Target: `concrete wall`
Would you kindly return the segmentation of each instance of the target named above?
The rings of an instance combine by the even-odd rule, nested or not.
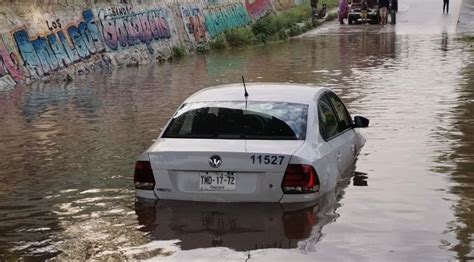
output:
[[[0,0],[0,89],[14,85],[19,82],[26,82],[71,76],[97,70],[105,70],[111,67],[127,65],[141,65],[169,57],[174,46],[180,46],[192,50],[199,45],[207,43],[223,31],[251,23],[271,11],[286,9],[302,2],[301,0],[203,0],[199,1],[107,0],[36,0],[10,1]]]
[[[458,23],[457,31],[461,33],[470,35],[474,35],[474,0],[463,0],[461,7]]]

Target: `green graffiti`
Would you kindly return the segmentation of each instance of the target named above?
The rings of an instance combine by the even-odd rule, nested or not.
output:
[[[242,3],[236,3],[223,6],[217,6],[211,7],[205,10],[205,21],[206,29],[210,36],[214,37],[223,32],[230,29],[246,25],[251,21],[249,16],[247,12]]]

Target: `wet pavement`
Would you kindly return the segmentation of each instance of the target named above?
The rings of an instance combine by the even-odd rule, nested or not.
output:
[[[0,95],[0,260],[92,259],[191,258],[197,255],[207,258],[244,260],[249,257],[264,260],[273,256],[311,259],[391,261],[422,260],[474,260],[474,50],[470,45],[457,40],[453,25],[457,1],[451,1],[451,14],[443,17],[441,2],[438,9],[428,7],[427,16],[437,16],[437,22],[424,29],[409,24],[423,1],[401,1],[398,26],[340,26],[334,21],[297,39],[269,45],[191,56],[174,62],[137,68],[126,68],[83,76],[70,84],[54,83],[19,86]],[[371,121],[371,127],[363,131],[368,141],[354,168],[335,190],[316,202],[302,205],[254,204],[218,204],[165,201],[135,201],[132,180],[135,157],[150,145],[181,101],[197,90],[215,84],[238,82],[242,74],[250,81],[268,81],[309,83],[331,87],[343,98],[352,114],[367,116]],[[237,251],[207,248],[216,246],[226,247]]]

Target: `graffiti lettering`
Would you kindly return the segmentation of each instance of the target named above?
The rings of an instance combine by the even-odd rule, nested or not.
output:
[[[16,81],[24,80],[24,76],[22,70],[21,71],[19,60],[15,53],[12,52],[10,53],[2,39],[0,37],[0,78],[4,76],[9,75]]]
[[[83,59],[87,59],[92,55],[105,50],[100,37],[99,30],[96,26],[92,12],[89,9],[83,12],[84,22],[80,22],[77,26],[69,26],[66,31],[70,40],[69,42],[63,29],[43,37],[39,37],[31,40],[25,28],[14,33],[13,36],[20,54],[23,59],[25,66],[33,76],[42,76],[51,72],[68,66]],[[55,30],[54,22],[57,28],[62,27],[58,19],[50,24],[53,26],[49,29]]]
[[[97,25],[96,24],[94,16],[91,10],[86,10],[82,13],[86,26],[85,28],[82,22],[79,26],[80,27],[82,34],[84,34],[87,38],[87,42],[89,46],[93,45],[96,49],[96,52],[100,52],[105,51],[105,47],[102,40],[100,31]]]
[[[64,47],[64,50],[71,62],[72,63],[80,61],[80,58],[76,49],[66,38],[66,37],[63,31],[61,31],[57,33],[57,35],[59,39],[62,44],[62,47]]]
[[[14,33],[13,36],[17,45],[19,51],[24,61],[25,66],[32,75],[43,76],[44,72],[39,59],[31,42],[30,41],[28,34],[25,30],[21,30]]]
[[[110,10],[110,14],[113,16],[118,16],[129,15],[133,13],[133,6],[127,6],[125,7],[111,7]]]
[[[132,46],[143,43],[147,44],[153,41],[172,37],[169,25],[166,19],[168,13],[163,9],[158,9],[139,13],[134,13],[129,15],[117,16],[108,16],[104,10],[99,10],[99,20],[101,21],[102,29],[102,34],[106,45],[113,50],[117,50],[120,45],[123,49],[128,46]]]
[[[180,8],[182,17],[185,24],[187,34],[191,39],[194,38],[194,40],[197,44],[202,43],[206,41],[206,31],[203,24],[204,18],[201,13],[199,7],[195,6],[181,6]]]
[[[241,3],[233,3],[235,4],[224,5],[226,6],[211,7],[205,10],[205,20],[206,28],[211,37],[214,37],[219,34],[227,30],[245,25],[249,23],[250,19],[247,12]]]
[[[60,24],[60,19],[56,19],[56,20],[51,22],[51,26],[49,22],[50,21],[46,21],[47,26],[50,31],[56,30],[57,29],[61,29],[62,27],[61,22]]]
[[[39,37],[39,38],[31,42],[32,45],[39,59],[41,65],[45,73],[55,70],[57,70],[59,66],[56,57],[55,57],[51,48],[48,43],[47,39],[43,37]]]
[[[60,67],[65,67],[73,63],[74,62],[70,59],[74,57],[69,56],[62,43],[55,34],[52,34],[47,36],[47,43],[48,41],[50,46],[53,54],[57,60],[59,68]]]

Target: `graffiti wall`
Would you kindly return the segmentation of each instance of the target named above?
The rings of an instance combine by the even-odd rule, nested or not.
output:
[[[0,79],[4,79],[2,80],[14,85],[15,81],[21,81],[25,79],[25,76],[22,70],[21,64],[21,60],[20,60],[15,48],[7,45],[8,41],[6,34],[1,34],[0,41]]]
[[[207,32],[204,23],[205,19],[202,12],[202,7],[195,4],[181,4],[180,7],[180,11],[181,17],[185,26],[185,29],[190,40],[197,44],[202,44],[208,41]]]
[[[242,3],[238,2],[239,3],[232,3],[224,5],[214,6],[208,6],[205,11],[206,17],[205,22],[207,30],[211,37],[214,37],[223,32],[230,29],[246,25],[250,23],[250,19],[248,14]]]
[[[268,12],[272,10],[273,10],[272,1],[273,0],[245,0],[245,6],[250,16],[253,20],[257,20],[263,16]]]
[[[180,46],[190,50],[208,42],[221,33],[230,29],[247,25],[272,11],[288,8],[295,5],[295,0],[196,0],[192,2],[178,1],[161,2],[149,0],[85,1],[76,0],[64,5],[59,1],[25,3],[29,0],[15,4],[2,2],[0,16],[0,87],[18,83],[51,78],[71,77],[94,70],[135,63],[141,64],[156,60],[160,56],[169,56],[173,47]]]
[[[105,44],[110,51],[116,51],[120,49],[124,49],[142,44],[149,44],[154,41],[166,40],[171,38],[170,19],[169,11],[164,7],[157,7],[153,9],[145,10],[134,10],[133,6],[128,6],[123,8],[123,12],[117,12],[115,7],[108,10],[106,9],[100,9],[97,11],[101,30],[102,38]]]
[[[77,62],[90,59],[94,55],[104,51],[104,47],[100,37],[99,30],[95,22],[94,16],[91,10],[85,10],[82,14],[82,18],[78,22],[63,23],[60,18],[53,21],[46,20],[45,23],[50,31],[47,34],[30,36],[26,27],[21,28],[12,33],[12,37],[18,51],[25,67],[33,77],[47,75],[53,72],[69,66]]]

